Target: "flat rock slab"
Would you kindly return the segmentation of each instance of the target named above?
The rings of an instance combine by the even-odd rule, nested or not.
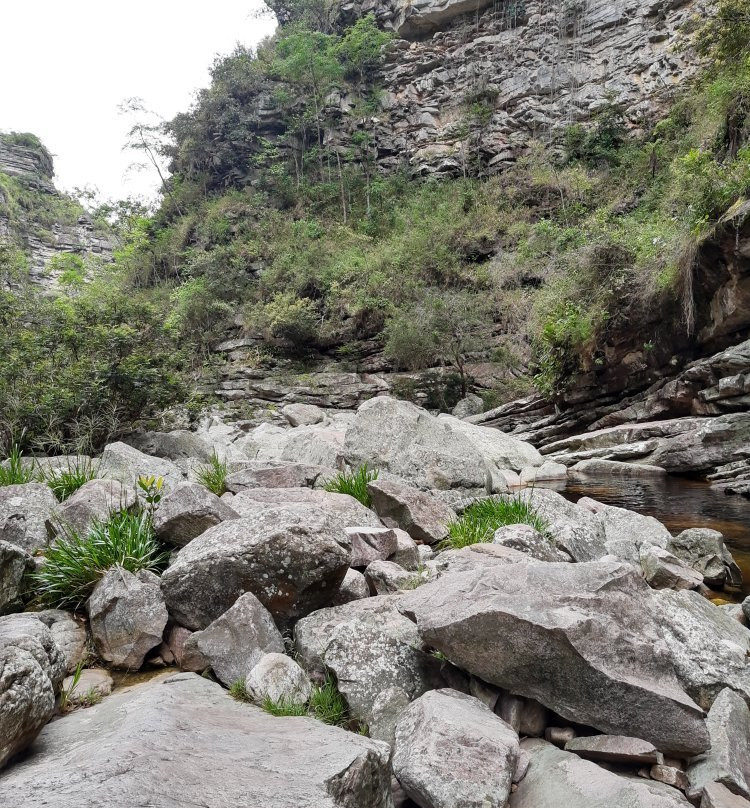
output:
[[[567,742],[564,749],[591,760],[638,765],[662,763],[663,755],[649,742],[626,736],[602,735],[579,737]]]
[[[510,808],[626,808],[690,808],[691,804],[678,790],[657,782],[620,776],[568,752],[559,749],[541,740],[532,739],[522,742],[521,749],[530,754],[531,762],[527,773],[510,800]]]
[[[47,725],[30,750],[30,756],[0,775],[0,790],[5,805],[31,808],[109,808],[125,806],[156,808],[236,808],[241,805],[268,808],[391,808],[388,746],[308,718],[275,718],[254,707],[233,701],[220,686],[193,674],[182,673],[118,692],[98,705]]]
[[[637,571],[625,563],[599,562],[573,564],[533,562],[448,575],[403,596],[398,608],[416,621],[422,641],[443,653],[452,663],[489,683],[527,697],[534,698],[568,720],[586,724],[606,733],[640,737],[654,744],[661,751],[682,755],[702,752],[710,745],[702,711],[681,689],[661,633],[650,590]]]
[[[704,789],[700,806],[700,808],[750,808],[750,801],[738,795],[733,793],[725,786],[719,783],[711,783]]]

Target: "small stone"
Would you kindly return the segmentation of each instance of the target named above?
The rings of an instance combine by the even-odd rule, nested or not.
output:
[[[406,531],[396,528],[394,530],[397,541],[397,547],[395,552],[386,559],[396,563],[408,570],[416,570],[420,565],[420,555],[417,544]]]
[[[398,540],[395,531],[389,528],[365,527],[346,528],[346,534],[351,543],[352,552],[350,563],[351,567],[360,568],[367,567],[371,562],[379,560],[386,560],[398,550]]]
[[[125,486],[118,480],[94,479],[87,482],[57,507],[48,524],[48,529],[54,533],[65,533],[65,528],[72,528],[80,534],[86,533],[95,522],[106,522],[115,511],[124,511],[132,509],[136,502],[136,496],[133,488]]]
[[[25,574],[33,571],[35,566],[32,557],[20,547],[0,540],[0,615],[22,608],[23,584]]]
[[[292,659],[282,653],[272,652],[263,655],[259,662],[251,669],[245,680],[247,690],[256,702],[261,703],[267,699],[276,704],[289,704],[302,705],[307,703],[311,695],[311,687],[309,679],[303,669]]]
[[[524,706],[521,715],[521,721],[519,731],[520,735],[532,737],[543,737],[547,725],[548,717],[548,711],[546,707],[535,700],[529,698],[524,700]]]
[[[494,686],[486,683],[476,677],[470,676],[469,689],[470,694],[486,705],[489,709],[494,711],[510,725],[513,726],[513,722],[508,720],[495,709],[502,694],[500,690]]]
[[[381,595],[395,592],[407,585],[415,578],[414,574],[404,569],[397,564],[389,561],[373,561],[365,570],[364,575],[373,594]]]
[[[370,738],[383,741],[394,747],[396,726],[402,714],[410,704],[410,699],[407,693],[400,687],[392,687],[379,692],[372,706],[372,717],[368,726]]]
[[[370,596],[370,590],[365,576],[360,572],[350,568],[347,572],[344,579],[332,600],[332,606],[341,605],[356,600],[366,598]]]
[[[314,405],[299,403],[294,403],[285,406],[281,409],[281,413],[292,427],[305,426],[317,424],[324,420],[325,414],[321,408]]]
[[[544,736],[547,741],[561,748],[565,748],[567,744],[576,738],[576,733],[574,729],[570,727],[547,727]]]
[[[531,762],[531,758],[528,752],[524,749],[520,749],[516,765],[513,776],[513,785],[520,783],[526,775],[529,769]]]
[[[673,767],[658,764],[651,767],[650,772],[651,779],[679,789],[684,792],[689,788],[690,782],[684,771]]]

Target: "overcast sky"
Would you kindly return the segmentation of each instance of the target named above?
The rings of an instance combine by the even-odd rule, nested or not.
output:
[[[157,184],[151,174],[126,172],[135,157],[122,151],[128,127],[127,119],[118,113],[118,107],[127,97],[142,96],[147,106],[167,119],[188,108],[196,89],[208,85],[208,69],[215,55],[229,53],[237,42],[253,46],[273,31],[273,21],[255,16],[262,0],[28,0],[1,0],[0,20],[3,33],[0,53],[0,131],[30,131],[39,136],[54,155],[58,186],[65,189],[86,185],[97,186],[105,199],[152,193]]]

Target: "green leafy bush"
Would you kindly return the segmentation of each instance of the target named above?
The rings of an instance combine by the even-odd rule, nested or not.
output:
[[[59,502],[63,502],[86,483],[96,478],[97,469],[89,458],[76,458],[68,462],[67,467],[60,469],[52,469],[43,473],[41,478],[52,490]]]
[[[368,508],[372,507],[372,498],[367,488],[367,484],[377,479],[379,474],[378,470],[368,468],[367,463],[352,472],[341,472],[332,480],[325,484],[325,491],[347,494],[355,498]]]
[[[3,486],[15,485],[28,483],[33,481],[35,476],[34,467],[33,463],[24,463],[19,446],[14,445],[7,459],[0,464],[0,487]]]
[[[228,474],[228,463],[219,459],[218,455],[214,451],[207,465],[199,467],[196,474],[198,482],[210,491],[218,496],[227,492],[226,483],[226,478]]]
[[[546,535],[549,526],[537,513],[531,504],[519,494],[511,497],[495,497],[482,500],[471,504],[458,519],[448,526],[448,536],[441,545],[441,549],[453,548],[457,549],[478,543],[491,541],[495,531],[503,526],[517,524],[526,524]]]
[[[94,523],[87,534],[82,534],[69,527],[46,549],[44,563],[32,576],[33,585],[40,600],[52,607],[78,609],[83,605],[104,573],[115,565],[133,573],[142,569],[159,570],[165,562],[166,556],[154,537],[151,519],[148,513],[134,514],[118,511],[108,521]]]

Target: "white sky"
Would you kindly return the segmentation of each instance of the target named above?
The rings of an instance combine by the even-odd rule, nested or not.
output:
[[[258,19],[255,14],[262,0],[8,0],[0,0],[0,78],[0,131],[28,131],[38,135],[54,155],[58,187],[69,190],[76,186],[96,186],[104,199],[143,194],[151,196],[158,184],[151,172],[127,172],[127,168],[139,156],[122,151],[129,125],[127,119],[118,113],[118,107],[127,97],[142,96],[147,107],[168,119],[189,107],[196,90],[209,84],[208,71],[215,55],[229,53],[237,42],[253,46],[274,30],[272,18]]]

